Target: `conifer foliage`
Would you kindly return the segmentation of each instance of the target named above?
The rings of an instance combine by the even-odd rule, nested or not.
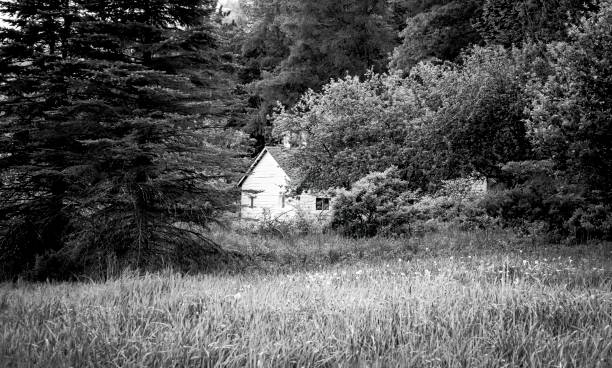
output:
[[[254,133],[263,134],[268,116],[278,101],[288,106],[295,104],[308,89],[318,90],[332,79],[350,75],[363,75],[370,69],[379,72],[386,70],[388,54],[393,50],[394,33],[391,24],[387,0],[278,0],[272,1],[254,0],[251,5],[253,14],[264,15],[246,35],[246,42],[243,49],[244,55],[251,62],[251,76],[256,77],[249,85],[260,112],[249,128]]]
[[[539,42],[549,42],[555,40],[566,40],[568,24],[574,24],[589,10],[594,11],[596,7],[593,1],[583,0],[485,0],[482,9],[482,16],[475,25],[482,37],[488,42],[509,46],[513,44],[518,45],[526,41]]]
[[[216,116],[222,115],[218,96],[223,59],[216,50],[215,23],[211,21],[215,3],[210,0],[107,0],[94,2],[82,0],[18,0],[1,2],[0,10],[8,15],[9,26],[1,30],[0,67],[2,71],[0,83],[0,250],[1,276],[51,277],[64,278],[74,273],[103,274],[114,266],[150,269],[169,264],[184,267],[201,265],[208,254],[222,251],[192,228],[210,223],[232,203],[232,191],[227,183],[238,163],[235,152],[239,152],[240,136],[224,130]]]

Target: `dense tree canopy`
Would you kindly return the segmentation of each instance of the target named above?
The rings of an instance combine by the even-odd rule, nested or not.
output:
[[[391,68],[407,71],[421,60],[435,59],[455,61],[463,49],[481,42],[481,37],[473,26],[478,19],[481,8],[480,0],[454,0],[431,8],[426,11],[417,13],[407,19],[405,28],[401,32],[402,43],[394,49],[393,55],[390,64]]]
[[[455,62],[439,60],[448,58],[428,55],[427,37],[404,38],[404,43],[395,50],[391,66],[402,70],[402,74],[370,74],[364,78],[347,77],[324,86],[321,92],[310,91],[291,109],[281,111],[274,122],[277,136],[307,134],[307,142],[295,152],[295,162],[301,166],[306,179],[301,183],[306,187],[321,188],[337,186],[346,188],[372,172],[381,172],[393,164],[400,178],[411,187],[430,191],[445,180],[462,177],[481,176],[502,181],[501,191],[483,205],[488,215],[497,216],[513,224],[526,221],[545,221],[549,230],[580,239],[612,236],[610,161],[611,154],[610,93],[611,8],[609,1],[587,7],[598,12],[583,13],[585,2],[559,2],[556,8],[523,2],[486,1],[482,17],[473,18],[472,31],[476,28],[489,44],[481,47],[469,41]],[[416,29],[427,30],[430,15],[453,4],[447,3],[410,17],[404,35],[413,37]],[[507,24],[495,18],[496,14],[504,18],[502,8],[512,12],[514,21]],[[588,15],[576,26],[567,25],[583,14]],[[433,27],[438,37],[442,28]],[[460,22],[451,20],[450,25],[457,26]]]
[[[404,178],[410,180],[414,187],[425,187],[437,181],[464,176],[477,175],[498,178],[502,177],[501,167],[504,163],[528,158],[529,143],[525,133],[524,112],[527,102],[522,89],[533,61],[518,51],[510,51],[496,47],[478,48],[465,56],[463,65],[449,63],[442,65],[423,63],[414,68],[407,79],[398,75],[370,74],[362,81],[355,77],[348,77],[325,85],[321,93],[308,92],[293,109],[282,112],[275,120],[276,135],[306,133],[308,144],[300,148],[296,156],[308,179],[304,182],[316,187],[337,186],[347,187],[358,179],[373,171],[382,171],[391,165],[397,166]]]
[[[53,268],[68,273],[97,265],[100,274],[115,261],[139,267],[161,266],[161,261],[185,265],[185,255],[190,254],[194,263],[207,252],[218,249],[205,239],[194,237],[185,224],[204,225],[214,219],[218,211],[229,209],[231,192],[221,183],[232,175],[234,153],[225,148],[239,148],[227,134],[219,131],[218,115],[226,115],[215,93],[223,59],[216,53],[215,24],[209,20],[214,9],[213,2],[197,0],[171,1],[160,0],[87,2],[83,1],[24,1],[2,1],[2,10],[11,15],[11,27],[2,29],[0,101],[2,120],[0,231],[4,275],[33,271],[32,277],[46,277],[44,273],[36,274],[36,268],[47,262],[64,262],[64,267]]]
[[[411,81],[392,75],[369,73],[362,82],[356,77],[348,77],[334,81],[324,87],[321,93],[310,92],[305,94],[296,106],[277,115],[274,121],[276,136],[306,134],[307,145],[297,148],[295,158],[302,168],[305,178],[302,185],[319,188],[334,187],[342,187],[349,188],[352,183],[373,171],[383,171],[390,165],[396,165],[403,171],[410,163],[410,153],[418,146],[412,141],[418,139],[418,123],[412,121],[423,114],[416,96],[410,87]]]
[[[287,105],[293,105],[308,88],[318,89],[331,79],[347,75],[361,75],[372,67],[378,71],[385,70],[387,54],[393,49],[394,32],[389,22],[388,5],[386,0],[301,1],[293,0],[279,0],[271,1],[255,0],[250,6],[251,12],[259,16],[249,31],[243,48],[249,64],[253,80],[251,87],[261,113],[255,119],[253,129],[261,133],[267,122],[267,116],[277,101]]]
[[[478,22],[477,26],[484,39],[491,43],[496,43],[506,46],[519,45],[525,41],[540,42],[547,42],[555,40],[562,40],[566,38],[568,25],[577,21],[587,9],[594,9],[591,1],[583,0],[486,0],[483,7],[482,16]]]
[[[424,132],[426,136],[420,162],[428,162],[432,170],[431,174],[442,180],[461,176],[482,175],[491,178],[502,179],[501,165],[509,161],[525,160],[529,154],[529,143],[526,136],[524,122],[527,99],[524,95],[523,86],[530,72],[532,60],[519,50],[507,50],[498,46],[484,48],[477,47],[464,56],[463,65],[443,64],[445,65],[422,64],[413,69],[411,76],[423,82],[419,89],[421,98],[427,106],[429,113],[424,118]]]
[[[393,177],[411,189],[433,190],[443,180],[476,175],[504,180],[510,188],[507,196],[490,206],[492,212],[526,214],[537,220],[555,217],[556,227],[610,235],[611,163],[611,1],[594,4],[581,0],[324,0],[242,0],[238,18],[228,21],[214,0],[0,0],[0,10],[8,16],[0,33],[0,256],[2,276],[59,277],[95,268],[98,275],[115,266],[156,267],[167,261],[184,268],[200,265],[208,251],[222,252],[197,231],[234,206],[232,181],[243,162],[245,134],[225,128],[237,126],[257,138],[257,147],[289,137],[306,137],[306,145],[295,149],[294,161],[302,167],[304,188],[350,187],[369,174],[395,166]],[[515,204],[532,201],[539,207],[515,212]],[[65,270],[64,275],[48,275],[47,269]]]
[[[566,172],[569,179],[580,184],[590,190],[588,196],[609,201],[612,197],[612,95],[612,33],[610,29],[612,22],[612,3],[604,2],[599,12],[571,29],[569,41],[549,44],[552,71],[551,76],[543,81],[536,81],[528,87],[534,97],[530,111],[529,134],[534,143],[541,158],[551,159],[556,163],[558,168]]]

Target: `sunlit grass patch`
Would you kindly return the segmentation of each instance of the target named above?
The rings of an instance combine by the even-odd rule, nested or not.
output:
[[[609,246],[601,245],[583,251],[579,259],[573,250],[481,252],[424,252],[408,257],[401,251],[370,259],[354,258],[294,272],[271,272],[267,269],[226,275],[181,276],[170,272],[140,276],[127,273],[121,278],[103,283],[47,284],[5,284],[0,289],[0,366],[158,366],[254,366],[409,366],[420,367],[571,366],[606,367],[612,364],[612,281],[610,271]]]

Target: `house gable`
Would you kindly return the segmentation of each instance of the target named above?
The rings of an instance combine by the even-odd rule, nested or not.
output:
[[[299,211],[304,214],[319,216],[329,210],[329,202],[327,198],[317,201],[318,197],[312,194],[304,193],[297,196],[289,196],[289,185],[299,176],[299,170],[291,165],[291,156],[289,152],[281,147],[266,147],[256,158],[247,172],[239,182],[241,189],[241,219],[260,219],[268,215],[271,219],[294,217]]]
[[[264,149],[249,170],[249,171],[241,180],[239,184],[241,187],[241,216],[245,218],[261,218],[266,211],[270,216],[275,217],[288,210],[288,200],[285,194],[289,181],[289,177],[283,169],[269,152]]]
[[[290,179],[284,169],[280,166],[276,160],[266,149],[259,155],[247,174],[243,177],[239,183],[239,185],[243,190],[250,190],[265,187],[272,185],[279,186],[286,186]]]

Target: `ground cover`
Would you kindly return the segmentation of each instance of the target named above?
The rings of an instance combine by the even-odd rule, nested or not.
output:
[[[390,239],[348,240],[324,234],[319,245],[315,236],[288,239],[254,238],[243,270],[205,275],[181,275],[171,272],[142,275],[126,272],[121,277],[103,282],[31,284],[21,282],[0,285],[0,366],[75,367],[145,367],[221,366],[228,367],[308,366],[489,367],[523,366],[538,367],[612,367],[612,245],[594,244],[569,247],[506,243],[507,238],[470,234],[461,239],[459,233],[419,239]],[[232,235],[235,241],[247,237]]]

